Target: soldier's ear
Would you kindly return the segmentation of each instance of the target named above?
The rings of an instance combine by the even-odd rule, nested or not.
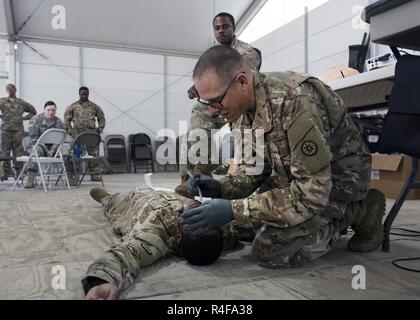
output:
[[[244,86],[248,85],[249,81],[246,74],[244,73],[240,73],[242,74],[239,74],[237,78],[239,82],[242,85],[240,86]]]

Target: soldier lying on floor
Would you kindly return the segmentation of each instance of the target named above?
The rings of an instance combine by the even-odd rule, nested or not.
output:
[[[223,249],[233,248],[239,238],[238,232],[231,224],[219,229],[213,229],[206,234],[197,238],[182,232],[178,218],[186,208],[193,208],[199,206],[200,202],[170,192],[154,191],[131,192],[127,194],[110,194],[99,188],[94,188],[89,192],[93,199],[102,204],[106,216],[112,225],[114,231],[123,237],[117,242],[89,267],[85,276],[82,281],[83,289],[88,299],[118,299],[121,291],[133,284],[141,269],[150,265],[162,258],[172,254],[185,257],[189,263],[196,265],[210,265],[218,259]]]

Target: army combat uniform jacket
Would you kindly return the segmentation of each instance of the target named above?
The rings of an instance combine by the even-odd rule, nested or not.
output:
[[[30,120],[37,113],[35,108],[30,104],[21,99],[17,98],[0,98],[0,118],[2,121],[2,125],[1,127],[2,131],[24,131],[23,122],[25,120]],[[24,117],[22,116],[25,112],[29,114]]]
[[[41,135],[46,131],[53,128],[60,129],[64,129],[63,123],[62,123],[61,119],[55,116],[54,118],[50,119],[45,118],[44,114],[43,113],[36,116],[35,116],[30,120],[28,128],[30,139],[31,137],[31,142],[30,146],[34,146]]]
[[[232,124],[232,129],[244,130],[244,128],[261,129],[264,135],[264,146],[265,158],[262,173],[255,175],[247,175],[246,170],[256,164],[245,160],[234,175],[226,175],[221,181],[223,198],[232,199],[233,214],[236,221],[242,223],[260,222],[280,228],[294,227],[316,215],[326,215],[336,219],[343,219],[344,210],[326,210],[332,200],[337,200],[345,203],[364,199],[367,193],[371,162],[371,156],[359,132],[347,114],[343,102],[337,94],[319,80],[308,75],[290,72],[262,74],[253,72],[256,101],[255,115],[245,114],[239,120]],[[275,188],[259,194],[252,194],[275,172]]]
[[[78,101],[75,102],[66,109],[64,116],[64,127],[67,133],[73,137],[85,131],[92,131],[100,133],[102,132],[105,126],[106,122],[103,110],[99,106],[94,103],[90,101],[82,102]],[[98,122],[98,127],[96,127],[96,117]]]

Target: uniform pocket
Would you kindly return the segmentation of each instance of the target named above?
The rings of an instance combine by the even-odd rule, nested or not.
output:
[[[290,167],[290,150],[287,138],[284,132],[276,132],[265,136],[268,147],[268,155],[270,159],[272,167],[276,171],[278,175],[282,177],[282,180],[289,182],[290,178],[289,165]]]
[[[166,207],[170,205],[170,202],[161,196],[157,196],[156,198],[152,199],[149,200],[148,203],[152,208],[154,210],[160,209]]]

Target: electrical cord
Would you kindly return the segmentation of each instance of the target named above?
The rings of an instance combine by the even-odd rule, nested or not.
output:
[[[409,234],[405,233],[406,234],[400,233],[391,232],[390,235],[395,235],[411,237],[420,237],[420,232],[415,230],[408,229],[402,228],[392,228],[392,230],[399,230],[410,233],[414,233],[413,234]]]
[[[403,262],[412,261],[416,261],[420,260],[420,257],[413,257],[409,258],[400,258],[392,260],[391,263],[395,266],[403,270],[419,273],[420,273],[420,269],[416,269],[407,267],[400,264],[398,263]],[[397,230],[402,231],[405,233],[391,232],[390,231],[390,235],[395,235],[407,237],[420,237],[420,232],[415,230],[402,228],[392,228],[392,230]],[[405,240],[418,241],[412,239],[402,238],[404,239],[394,239],[390,241],[393,241]]]

